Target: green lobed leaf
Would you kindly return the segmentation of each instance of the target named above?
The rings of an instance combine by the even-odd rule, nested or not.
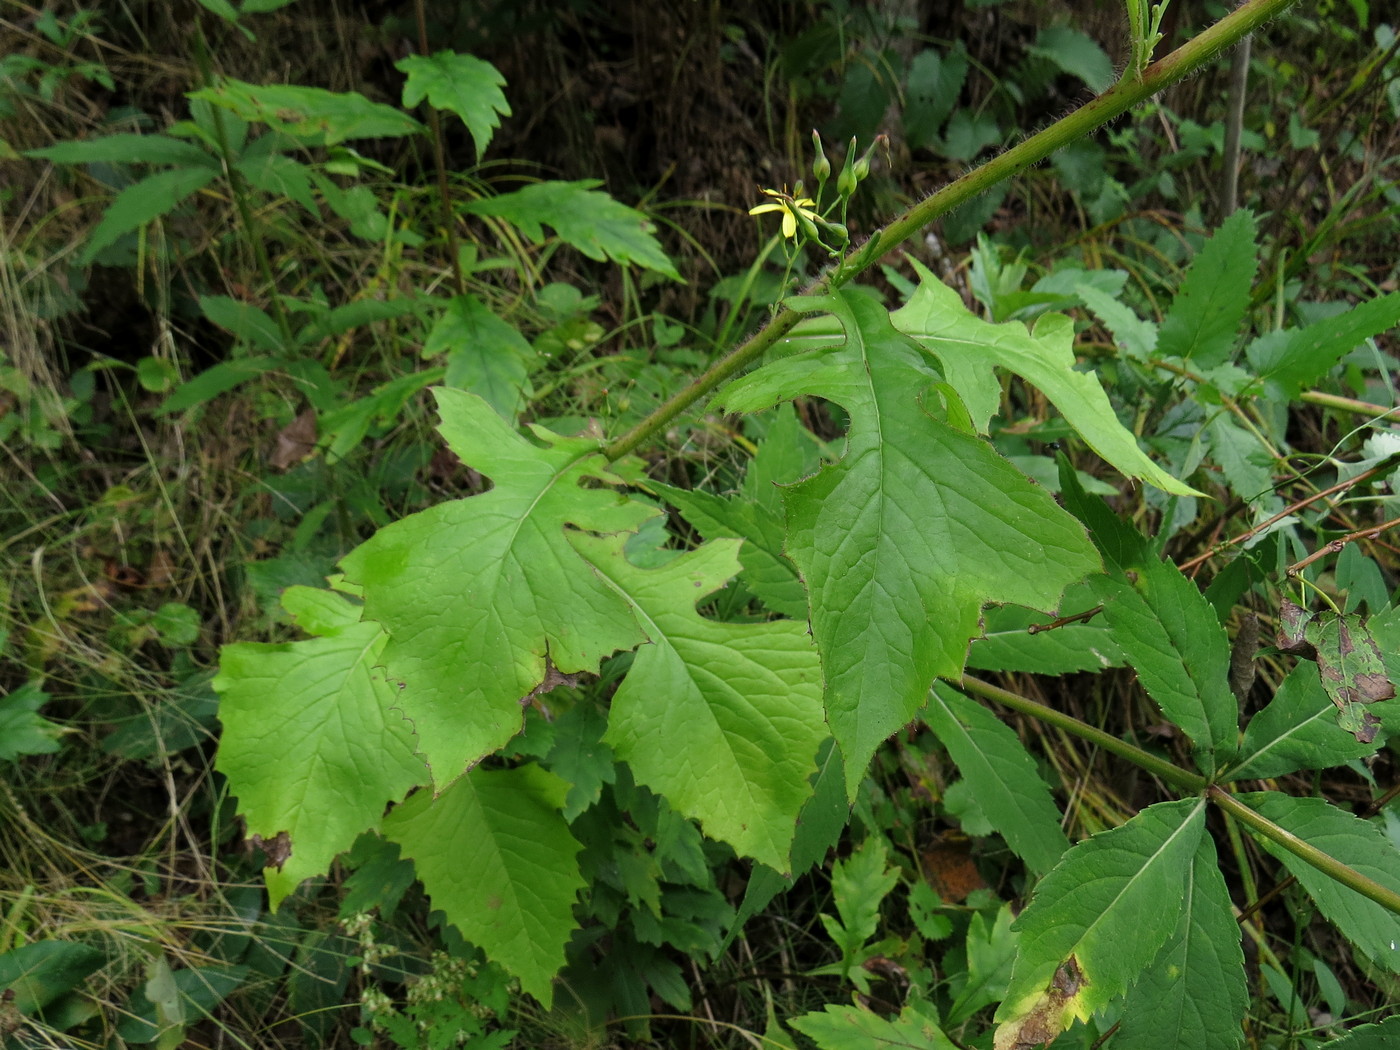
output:
[[[997,1014],[996,1050],[1051,1041],[1076,1018],[1087,1020],[1095,1011],[1123,994],[1156,957],[1178,926],[1183,909],[1185,883],[1205,828],[1205,802],[1192,798],[1152,805],[1121,826],[1076,844],[1037,886],[1032,902],[1012,926],[1021,936],[1011,984]]]
[[[552,998],[552,979],[565,962],[564,948],[574,930],[573,903],[584,884],[576,859],[581,848],[559,813],[568,785],[532,763],[509,770],[474,769],[435,799],[427,790],[416,793],[384,820],[384,836],[402,846],[403,854],[412,859],[431,902],[470,941],[519,979],[523,990],[548,1007]]]
[[[1015,733],[986,708],[939,681],[935,686],[922,716],[947,749],[986,817],[996,830],[1035,873],[1042,874],[1052,869],[1070,845],[1060,825],[1060,814],[1030,754],[1025,750]]]
[[[696,528],[705,539],[736,538],[746,540],[739,552],[744,581],[758,598],[774,611],[790,617],[805,618],[808,610],[806,591],[794,565],[783,553],[784,529],[779,517],[753,500],[742,495],[726,498],[701,490],[689,490],[651,481],[648,487],[681,511],[687,522]]]
[[[1295,798],[1276,792],[1238,795],[1238,800],[1306,842],[1393,892],[1400,892],[1400,852],[1379,827],[1350,814],[1319,798]],[[1392,972],[1400,972],[1400,915],[1338,883],[1313,866],[1264,837],[1256,836],[1265,849],[1279,860],[1311,896],[1321,912],[1374,963]]]
[[[473,214],[496,216],[512,222],[536,243],[544,242],[543,225],[551,226],[560,239],[593,260],[635,264],[680,281],[680,275],[651,232],[651,225],[644,215],[596,189],[601,183],[598,179],[571,182],[554,181],[531,184],[512,192],[469,202],[462,209]]]
[[[1344,355],[1360,346],[1367,339],[1400,325],[1400,292],[1393,292],[1360,304],[1342,314],[1319,321],[1302,328],[1270,333],[1256,341],[1248,350],[1249,360],[1272,394],[1285,401],[1296,399],[1304,388],[1329,371]]]
[[[1384,738],[1372,743],[1362,742],[1338,729],[1335,708],[1321,684],[1316,663],[1301,660],[1285,678],[1271,702],[1248,721],[1241,746],[1239,765],[1227,771],[1229,780],[1272,778],[1302,769],[1321,770],[1373,754]],[[1400,705],[1388,704],[1383,710],[1390,712]],[[1387,721],[1394,721],[1397,716],[1392,713]]]
[[[24,755],[51,754],[60,750],[59,738],[65,732],[63,727],[42,717],[37,711],[51,699],[37,681],[29,681],[0,698],[0,762],[14,762]]]
[[[863,1007],[829,1004],[821,1012],[811,1012],[790,1020],[789,1025],[814,1041],[820,1050],[908,1050],[916,1047],[920,1050],[956,1050],[956,1046],[937,1025],[935,1020],[924,1013],[928,1006],[908,1005],[893,1019],[883,1017]]]
[[[335,855],[350,848],[361,832],[377,828],[386,806],[426,779],[425,763],[416,755],[413,731],[396,708],[399,697],[378,668],[386,639],[377,624],[358,622],[358,607],[340,595],[299,586],[286,590],[282,605],[304,628],[321,636],[283,644],[239,643],[223,647],[214,689],[222,695],[218,714],[224,726],[215,767],[228,778],[249,833],[270,841],[285,831],[291,840],[291,855],[280,868],[264,871],[273,909],[306,878],[326,872]]]
[[[484,153],[502,117],[512,113],[501,87],[506,83],[504,76],[490,63],[470,55],[440,50],[431,56],[413,55],[396,62],[395,68],[406,75],[402,96],[403,106],[408,108],[418,105],[425,97],[433,107],[455,113],[466,125],[473,138],[479,160]]]
[[[602,533],[633,531],[658,511],[613,490],[626,480],[600,456],[598,440],[587,437],[564,438],[535,426],[533,443],[509,427],[484,399],[469,393],[443,388],[435,390],[442,419],[439,429],[457,457],[495,483],[490,491],[430,508],[384,528],[342,561],[346,578],[365,588],[365,616],[382,624],[390,637],[384,656],[391,677],[405,683],[400,705],[416,729],[435,784],[442,789],[483,757],[499,749],[522,728],[522,700],[544,681],[550,666],[563,673],[596,672],[604,657],[647,640],[628,602],[596,574],[568,542],[567,525]]]
[[[224,76],[214,86],[187,93],[188,98],[207,102],[233,112],[243,121],[264,123],[277,132],[318,145],[333,145],[351,139],[397,137],[423,132],[423,126],[396,108],[372,101],[356,92],[338,93],[319,88],[293,85],[256,85]]]
[[[968,310],[957,293],[915,260],[911,260],[922,281],[905,306],[890,314],[891,323],[938,358],[948,379],[965,403],[979,433],[986,433],[989,420],[999,407],[1003,390],[994,369],[1005,368],[1036,387],[1052,402],[1087,445],[1126,476],[1145,481],[1164,491],[1186,495],[1196,491],[1162,470],[1143,453],[1131,432],[1122,426],[1096,376],[1076,370],[1072,323],[1060,314],[1048,314],[1039,319],[1033,332],[1017,321],[991,325]]]
[[[959,676],[984,603],[1003,602],[1051,610],[1067,585],[1097,568],[1097,559],[1080,528],[1049,496],[1000,458],[988,444],[932,417],[923,400],[937,377],[916,345],[893,329],[883,306],[844,292],[820,299],[795,301],[799,309],[832,311],[847,332],[845,342],[781,359],[733,383],[721,397],[731,411],[751,411],[807,394],[839,402],[852,416],[843,458],[784,491],[788,523],[787,550],[810,590],[812,630],[822,657],[828,720],[846,758],[848,792],[853,795],[877,746],[921,709],[934,678]]]
[[[722,623],[699,616],[694,607],[739,571],[738,540],[716,540],[647,571],[626,561],[622,536],[602,538],[574,532],[569,542],[632,607],[651,641],[638,649],[631,668],[613,699],[606,742],[628,763],[637,781],[666,798],[673,809],[700,822],[709,836],[729,843],[738,852],[786,873],[796,820],[811,791],[808,779],[815,768],[815,752],[828,733],[822,714],[819,661],[805,624],[787,620],[748,624]]]
[[[1249,1006],[1239,928],[1211,837],[1204,835],[1187,870],[1178,927],[1161,952],[1130,990],[1114,1045],[1121,1050],[1233,1050],[1244,1042],[1242,1023]]]
[[[961,1023],[983,1008],[1004,998],[1012,974],[1019,937],[1012,929],[1014,918],[1011,903],[1005,903],[997,910],[995,918],[989,921],[986,913],[979,911],[971,917],[963,946],[948,953],[962,952],[964,960],[945,960],[944,969],[955,982],[951,990],[955,994],[945,1019],[949,1026]]]
[[[206,151],[191,143],[164,135],[117,134],[92,139],[61,142],[49,147],[27,151],[23,155],[47,160],[59,164],[127,164],[138,163],[169,164],[218,170],[218,161]]]
[[[450,386],[469,391],[483,397],[506,421],[513,421],[533,394],[527,377],[536,352],[520,333],[472,295],[453,297],[428,334],[422,352],[424,358],[446,353],[447,360],[445,383]]]
[[[114,243],[122,236],[174,210],[178,205],[218,177],[218,169],[210,167],[181,167],[147,176],[122,191],[113,200],[90,235],[81,257],[83,264],[90,263],[101,251]]]
[[[1257,267],[1256,224],[1253,213],[1241,209],[1230,216],[1205,243],[1188,268],[1175,297],[1160,326],[1156,350],[1158,354],[1188,359],[1195,369],[1212,369],[1229,361],[1250,302],[1251,292]]]

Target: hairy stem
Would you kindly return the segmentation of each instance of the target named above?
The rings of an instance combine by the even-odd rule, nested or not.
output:
[[[1296,0],[1247,0],[1239,8],[1167,56],[1147,67],[1140,78],[1128,77],[1077,110],[949,184],[904,213],[872,236],[871,242],[854,249],[803,290],[806,295],[818,294],[874,266],[882,257],[940,217],[1123,114],[1194,71],[1293,4]],[[706,396],[757,359],[796,325],[800,315],[785,307],[762,330],[723,357],[639,423],[606,446],[603,453],[612,461],[642,445],[698,400]]]

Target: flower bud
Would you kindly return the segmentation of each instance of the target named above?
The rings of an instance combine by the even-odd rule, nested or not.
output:
[[[817,179],[819,186],[825,182],[830,176],[832,169],[831,163],[825,154],[819,133],[814,129],[812,133],[812,138],[815,156],[812,167],[813,176]]]

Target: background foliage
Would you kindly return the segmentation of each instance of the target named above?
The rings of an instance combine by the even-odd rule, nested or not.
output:
[[[1302,6],[1266,28],[1233,95],[1227,60],[950,215],[855,284],[796,302],[805,319],[756,369],[622,457],[607,450],[825,266],[843,228],[856,244],[910,202],[1113,82],[1134,46],[1115,6],[837,4],[392,6],[205,0],[198,4],[5,9],[0,84],[6,346],[0,364],[0,436],[6,448],[0,782],[0,1037],[21,1046],[415,1046],[784,1045],[1381,1047],[1394,1038],[1394,756],[1393,474],[1394,170],[1400,99],[1395,27],[1365,4]],[[814,196],[823,221],[790,242],[747,213],[761,186]],[[1173,45],[1223,12],[1177,0],[1159,29]],[[1277,845],[1278,825],[1351,867],[1325,874]],[[1232,127],[1243,147],[1236,212],[1224,212]],[[842,168],[881,135],[854,195]],[[813,164],[811,126],[831,145],[829,182]]]

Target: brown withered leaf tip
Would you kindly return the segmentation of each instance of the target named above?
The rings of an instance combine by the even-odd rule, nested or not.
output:
[[[1014,1026],[1009,1043],[999,1037],[996,1042],[998,1050],[1028,1050],[1047,1045],[1059,1037],[1065,1029],[1064,1012],[1066,1004],[1086,982],[1075,958],[1072,954],[1056,971],[1044,995],[1037,1006]]]
[[[285,864],[292,854],[292,845],[289,833],[285,829],[270,839],[265,839],[259,834],[252,835],[248,843],[251,849],[260,849],[264,852],[266,860],[264,867],[274,867],[280,872]]]
[[[560,686],[577,687],[580,677],[579,673],[566,674],[558,671],[546,653],[546,665],[544,678],[534,689],[520,700],[522,707],[528,705],[535,707],[547,720],[552,720],[552,715],[548,708],[541,702],[540,698]]]
[[[1302,655],[1312,658],[1312,646],[1304,639],[1304,630],[1311,615],[1307,610],[1285,598],[1280,605],[1276,635],[1276,644],[1278,649],[1291,654]]]

